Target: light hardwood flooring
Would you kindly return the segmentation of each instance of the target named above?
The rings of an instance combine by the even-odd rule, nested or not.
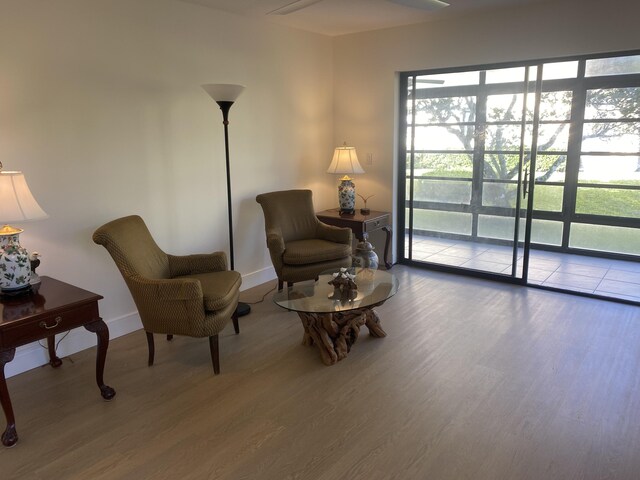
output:
[[[0,479],[319,479],[421,479],[517,480],[522,479],[640,479],[640,308],[632,306],[398,266],[393,267],[401,286],[399,293],[378,309],[387,338],[371,339],[364,329],[348,358],[331,367],[323,366],[315,347],[301,346],[302,328],[297,315],[280,309],[268,298],[240,321],[241,333],[237,337],[229,325],[220,339],[222,375],[213,377],[207,340],[176,337],[171,343],[156,337],[156,365],[148,368],[145,334],[140,331],[111,341],[104,380],[118,391],[113,402],[103,402],[94,381],[94,348],[65,359],[62,368],[41,367],[9,379],[20,441],[13,449],[0,449]],[[244,300],[259,298],[272,284],[243,293]]]

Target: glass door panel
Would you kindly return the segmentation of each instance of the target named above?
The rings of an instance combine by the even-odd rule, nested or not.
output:
[[[411,260],[477,271],[519,279],[523,279],[522,258],[526,227],[524,182],[530,180],[523,170],[529,167],[533,128],[532,82],[527,80],[535,66],[470,73],[408,77],[406,112],[406,174],[407,207],[405,218],[409,219],[410,227],[404,254]],[[549,148],[566,141],[566,136],[549,132]],[[551,121],[557,113],[549,111],[547,115]]]

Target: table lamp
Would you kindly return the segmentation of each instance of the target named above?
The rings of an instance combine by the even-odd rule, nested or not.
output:
[[[39,205],[30,191],[23,173],[18,171],[2,171],[2,166],[0,162],[0,223],[5,224],[0,230],[0,293],[6,295],[21,294],[29,291],[31,287],[31,267],[27,250],[22,247],[19,242],[19,235],[24,230],[8,225],[8,223],[29,221],[47,218],[48,216]]]
[[[343,145],[335,149],[333,159],[326,173],[335,174],[344,174],[338,187],[338,195],[341,215],[355,215],[355,184],[348,175],[351,174],[362,174],[364,171],[358,160],[355,148],[348,146],[345,141]]]

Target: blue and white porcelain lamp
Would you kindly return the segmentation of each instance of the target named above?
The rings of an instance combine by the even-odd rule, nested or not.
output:
[[[338,189],[338,193],[340,208],[340,214],[347,215],[351,215],[355,214],[355,184],[349,176],[349,174],[360,174],[365,173],[358,160],[355,147],[347,146],[346,141],[343,145],[335,149],[333,159],[326,173],[335,174],[344,174]]]
[[[0,294],[14,294],[29,290],[32,282],[31,273],[31,266],[28,252],[19,244],[19,235],[24,230],[8,225],[10,223],[31,221],[49,217],[39,205],[31,193],[23,173],[18,171],[1,171],[2,166],[0,162],[0,224],[5,224],[0,229]]]

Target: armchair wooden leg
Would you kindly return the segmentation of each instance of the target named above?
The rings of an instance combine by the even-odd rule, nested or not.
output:
[[[287,282],[287,286],[288,288],[292,288],[294,284],[294,282]]]
[[[171,341],[173,338],[173,334],[167,334],[167,341]]]
[[[209,337],[209,342],[212,361],[215,376],[220,373],[219,356],[218,339],[218,335],[214,335]]]
[[[283,280],[279,279],[278,280],[278,291],[282,291],[283,289],[283,284],[284,284]]]
[[[146,332],[149,353],[148,362],[148,366],[152,366],[154,362],[154,352],[155,354],[154,343],[153,334],[150,332]]]
[[[235,333],[238,334],[240,333],[238,316],[237,312],[237,308],[232,316],[232,320],[234,328]]]

